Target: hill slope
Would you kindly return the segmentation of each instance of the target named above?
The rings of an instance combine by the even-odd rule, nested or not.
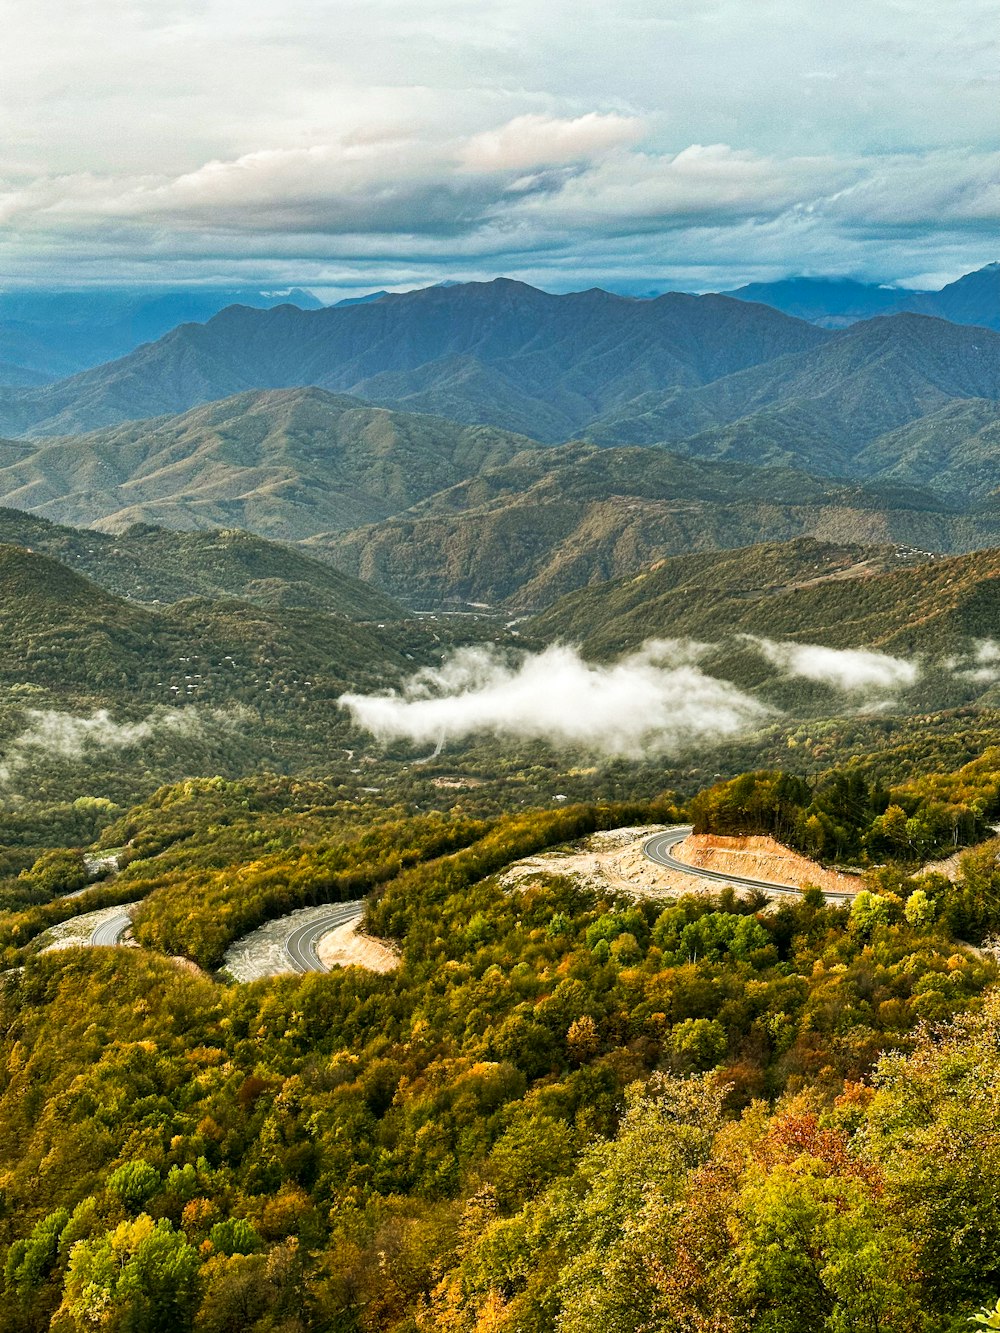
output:
[[[866,321],[836,335],[819,348],[778,359],[694,390],[651,396],[595,424],[586,434],[598,442],[669,443],[700,457],[797,466],[825,475],[866,475],[864,448],[880,436],[938,411],[957,399],[1000,400],[1000,334],[915,315],[901,315]]]
[[[170,603],[194,597],[231,598],[272,606],[309,607],[354,619],[397,619],[403,610],[384,593],[296,550],[238,530],[215,532],[176,532],[141,524],[114,535],[61,526],[21,511],[0,508],[0,541],[47,555],[121,598],[144,603]]]
[[[582,641],[586,650],[604,655],[638,645],[650,637],[688,636],[713,643],[733,634],[744,633],[847,648],[865,645],[905,653],[942,653],[968,645],[969,639],[989,637],[1000,623],[1000,549],[947,558],[900,561],[893,552],[800,541],[778,545],[766,544],[739,551],[669,559],[637,576],[584,589],[565,598],[528,624],[531,631],[546,639],[568,638]]]
[[[119,529],[136,522],[155,522],[179,528],[241,527],[282,539],[301,539],[322,531],[345,529],[398,512],[434,491],[508,458],[532,445],[529,439],[486,427],[464,426],[439,418],[374,408],[358,400],[310,388],[242,394],[177,416],[129,424],[83,436],[41,443],[27,452],[23,440],[0,452],[0,504],[27,509],[61,522]]]
[[[927,550],[962,550],[1000,542],[1000,520],[996,514],[962,515],[919,491],[902,487],[874,489],[817,479],[802,472],[687,459],[660,449],[604,449],[578,444],[528,453],[429,498],[402,515],[333,538],[317,537],[308,546],[350,573],[369,580],[414,604],[427,605],[454,599],[538,608],[579,586],[636,572],[665,556],[813,535],[834,542],[899,543]]]

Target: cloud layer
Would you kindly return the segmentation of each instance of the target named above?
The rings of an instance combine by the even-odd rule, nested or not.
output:
[[[695,744],[709,744],[744,733],[766,721],[771,710],[730,683],[704,675],[693,659],[699,654],[684,645],[653,641],[611,666],[588,665],[572,647],[553,646],[512,666],[501,655],[486,648],[461,648],[438,669],[424,670],[412,678],[400,694],[370,696],[347,694],[339,700],[358,724],[383,741],[405,739],[418,744],[439,745],[484,731],[508,739],[544,740],[559,748],[580,748],[602,756],[640,757],[681,752]]]
[[[900,0],[803,7],[788,0],[625,0],[612,7],[502,0],[486,8],[474,0],[340,0],[332,7],[315,0],[99,0],[80,7],[41,0],[5,15],[4,143],[0,148],[0,257],[12,279],[202,278],[312,284],[339,290],[509,273],[559,289],[591,281],[724,286],[794,270],[844,272],[933,284],[992,259],[1000,210],[1000,145],[996,130],[1000,50],[992,0]]]
[[[784,673],[827,685],[848,693],[868,693],[891,694],[915,684],[920,673],[918,663],[875,651],[860,649],[835,649],[819,645],[790,642],[779,642],[753,636],[744,636],[746,642]]]
[[[610,665],[588,664],[574,647],[558,644],[513,663],[501,653],[488,647],[460,648],[438,668],[425,669],[412,676],[399,692],[375,695],[344,694],[337,702],[351,713],[354,722],[384,742],[400,740],[437,746],[482,733],[513,740],[543,740],[557,748],[578,749],[604,757],[640,758],[681,754],[695,745],[710,745],[744,735],[779,716],[778,711],[726,680],[707,674],[700,665],[718,646],[689,640],[650,640],[638,651]],[[741,636],[741,640],[787,676],[813,681],[854,697],[866,707],[880,706],[917,682],[921,668],[914,662],[870,650],[833,648]]]

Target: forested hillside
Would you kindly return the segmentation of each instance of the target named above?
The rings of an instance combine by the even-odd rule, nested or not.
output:
[[[599,584],[570,595],[531,621],[533,631],[546,638],[569,637],[582,640],[587,650],[604,653],[639,644],[650,636],[650,629],[714,641],[740,633],[848,647],[871,645],[888,651],[940,655],[993,634],[1000,620],[1000,554],[995,550],[942,559],[898,551],[843,547],[804,540],[780,544],[766,544],[739,551],[668,559],[635,577]]]
[[[116,535],[58,525],[19,510],[0,509],[0,541],[52,557],[122,598],[145,603],[170,603],[197,596],[227,596],[262,604],[311,607],[364,620],[399,618],[403,609],[375,587],[337,572],[324,562],[309,558],[300,550],[268,541],[243,530],[180,532],[150,525],[134,525]]]
[[[240,527],[289,541],[387,516],[444,487],[508,459],[531,445],[529,439],[486,427],[465,426],[445,419],[373,408],[359,400],[312,389],[244,393],[174,417],[136,423],[35,447],[11,446],[16,455],[0,471],[0,500],[59,521],[120,530],[138,521],[163,523],[174,528]]]
[[[946,1331],[997,1292],[1000,1221],[992,1204],[997,1133],[991,1085],[997,966],[953,937],[973,903],[996,903],[996,863],[970,851],[957,883],[900,868],[848,912],[809,892],[772,913],[732,895],[632,902],[547,873],[511,891],[493,876],[511,859],[603,827],[679,817],[672,801],[517,814],[499,819],[397,816],[372,828],[336,804],[320,784],[209,781],[168,788],[106,830],[105,846],[125,844],[125,871],[84,900],[146,898],[136,930],[144,948],[36,954],[40,931],[66,912],[73,857],[45,858],[9,886],[26,904],[0,922],[7,960],[26,964],[4,978],[0,1153],[5,1175],[3,1328],[84,1330],[104,1318],[113,1326],[171,1330],[472,1329],[483,1321],[549,1330],[642,1310],[696,1327],[706,1307],[733,1329],[764,1311],[778,1328],[808,1311],[847,1322],[883,1310],[900,1329]],[[367,927],[400,943],[401,967],[382,976],[356,968],[234,987],[165,957],[179,948],[212,966],[223,943],[265,913],[374,886]],[[930,822],[944,811],[995,813],[1000,770],[986,762],[953,780],[935,776],[893,791],[866,789],[866,838],[891,837],[895,808]],[[850,774],[830,774],[811,798],[832,819],[858,819]],[[748,826],[747,783],[703,798],[700,817]],[[959,1125],[968,1151],[948,1157],[948,1194],[928,1209],[926,1181],[943,1169],[933,1146]],[[921,1023],[959,1022],[932,1042]],[[794,801],[794,781],[770,789]]]
[[[334,561],[337,566],[419,606],[454,601],[506,603],[519,609],[540,607],[577,588],[640,571],[663,557],[812,536],[829,542],[877,545],[898,544],[926,551],[954,552],[992,545],[1000,538],[1000,523],[994,510],[962,512],[928,492],[904,485],[878,486],[830,481],[789,469],[706,462],[658,449],[597,448],[576,444],[527,453],[429,497],[403,514],[338,536],[312,538],[307,548]]]

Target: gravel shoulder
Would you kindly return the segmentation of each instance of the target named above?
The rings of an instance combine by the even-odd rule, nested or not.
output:
[[[75,947],[89,947],[95,943],[93,936],[117,917],[130,914],[140,903],[134,902],[86,913],[69,919],[50,928],[42,937],[46,942],[42,948],[42,952]],[[138,947],[131,938],[125,937],[120,944],[132,947]]]
[[[357,965],[376,972],[387,972],[398,966],[399,957],[388,944],[365,935],[360,930],[364,903],[327,904],[300,909],[283,917],[268,922],[230,946],[225,955],[224,971],[237,982],[250,982],[267,977],[317,970],[328,971],[335,967]],[[310,954],[309,942],[314,942],[315,956]],[[314,959],[311,967],[306,963],[310,956]]]
[[[828,870],[768,838],[723,838],[693,834],[672,849],[677,859],[691,862],[691,874],[652,862],[644,853],[644,845],[651,836],[666,831],[666,825],[651,825],[596,833],[573,847],[546,852],[515,862],[499,875],[500,884],[515,889],[539,874],[567,875],[596,890],[612,891],[638,898],[664,899],[684,894],[715,895],[722,886],[698,876],[698,868],[753,878],[772,879],[777,883],[801,887],[811,883],[830,891],[855,892],[865,886],[859,877]]]

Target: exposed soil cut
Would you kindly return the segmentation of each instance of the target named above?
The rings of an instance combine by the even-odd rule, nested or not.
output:
[[[864,888],[864,880],[859,876],[826,869],[814,861],[766,836],[727,837],[705,834],[693,834],[674,847],[672,853],[676,859],[703,869],[800,887],[814,886],[830,892],[856,893]]]
[[[399,967],[400,959],[398,954],[388,943],[363,933],[356,922],[348,922],[335,928],[322,937],[317,946],[316,952],[322,963],[328,968],[356,965],[373,972],[386,973]]]

